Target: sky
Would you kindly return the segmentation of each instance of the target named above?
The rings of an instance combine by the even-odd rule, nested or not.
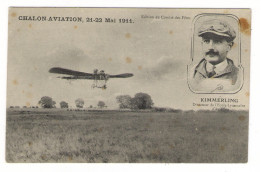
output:
[[[7,107],[12,106],[36,106],[41,97],[50,95],[57,104],[62,101],[68,102],[70,107],[75,107],[75,99],[82,98],[85,102],[85,107],[96,106],[99,101],[104,101],[109,108],[117,108],[116,96],[121,95],[129,95],[132,97],[137,93],[141,92],[149,94],[151,96],[155,106],[185,109],[192,109],[194,101],[198,103],[201,97],[210,97],[207,95],[197,95],[191,92],[187,84],[187,66],[190,62],[191,40],[192,30],[191,32],[192,19],[199,13],[195,11],[188,13],[183,10],[176,10],[174,14],[170,9],[163,12],[159,10],[148,11],[150,10],[118,9],[109,9],[105,10],[99,9],[80,9],[76,10],[70,9],[22,9],[12,8],[9,12],[8,65],[8,74]],[[69,82],[56,77],[60,76],[48,72],[51,67],[60,67],[90,73],[95,69],[104,70],[108,74],[134,73],[134,77],[121,79],[109,79],[106,90],[90,88],[94,81],[88,80],[78,80]],[[102,18],[107,17],[119,19],[120,18],[131,18],[135,20],[133,24],[82,22],[62,22],[24,21],[18,20],[18,16],[30,16],[68,16]],[[152,16],[187,16],[191,19],[182,20],[166,19],[142,19],[140,16],[145,14]],[[247,87],[246,87],[241,94],[245,94]],[[244,104],[248,101],[244,99]]]

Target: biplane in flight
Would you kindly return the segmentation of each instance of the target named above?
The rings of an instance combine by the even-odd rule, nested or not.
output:
[[[61,74],[66,75],[68,76],[61,76],[57,78],[59,78],[69,80],[73,80],[84,79],[93,80],[92,88],[100,88],[105,89],[107,88],[106,84],[109,78],[128,78],[133,76],[133,74],[131,73],[127,73],[115,75],[110,75],[105,73],[104,70],[98,71],[98,69],[95,69],[93,73],[89,73],[81,72],[63,68],[58,67],[54,67],[49,70],[50,73]],[[102,83],[100,82],[103,81]]]

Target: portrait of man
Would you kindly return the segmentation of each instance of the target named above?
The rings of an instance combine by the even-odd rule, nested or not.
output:
[[[221,90],[225,89],[229,86],[233,86],[236,85],[238,81],[239,69],[240,68],[236,67],[232,59],[234,59],[238,57],[229,58],[228,54],[234,45],[234,40],[236,37],[236,32],[227,22],[216,19],[211,19],[203,22],[196,32],[197,36],[201,39],[201,45],[202,57],[198,64],[196,64],[192,71],[192,75],[191,77],[194,83],[198,84],[201,87],[206,84],[214,85],[209,88],[217,88],[210,91]]]

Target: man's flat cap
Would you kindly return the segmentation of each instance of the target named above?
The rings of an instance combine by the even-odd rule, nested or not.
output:
[[[214,19],[215,20],[211,20],[204,22],[198,30],[198,36],[203,37],[204,34],[209,33],[214,34],[220,36],[226,37],[232,41],[235,39],[236,35],[236,33],[234,29],[230,26],[226,22]]]

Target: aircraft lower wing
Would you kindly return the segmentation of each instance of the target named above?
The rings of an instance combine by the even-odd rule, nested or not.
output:
[[[109,78],[126,78],[131,77],[134,75],[131,73],[123,73],[125,74],[113,75],[109,75]]]

